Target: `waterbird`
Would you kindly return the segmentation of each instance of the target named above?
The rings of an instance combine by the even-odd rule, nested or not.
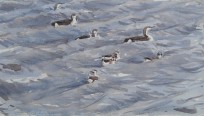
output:
[[[71,19],[66,19],[52,22],[51,25],[55,27],[62,25],[76,25],[77,23],[77,18],[76,14],[72,14],[71,17]]]
[[[54,6],[54,11],[58,10],[62,3],[56,3]]]
[[[92,84],[95,80],[99,80],[97,79],[99,78],[97,74],[97,70],[93,69],[95,70],[90,71],[88,79],[88,81],[92,81]]]
[[[103,59],[101,60],[102,64],[102,66],[105,66],[111,64],[115,64],[116,60],[116,59],[117,58],[113,57],[109,59]]]
[[[97,29],[93,29],[91,33],[88,35],[84,35],[76,38],[75,40],[82,39],[88,39],[100,36],[98,34],[98,30]]]
[[[102,56],[102,59],[110,59],[115,58],[115,60],[121,59],[120,58],[120,52],[119,51],[115,51],[115,52],[111,54],[105,55]]]
[[[126,38],[124,41],[124,43],[128,43],[126,42],[130,43],[128,42],[142,41],[153,41],[153,37],[149,34],[149,31],[155,26],[150,27],[152,26],[146,26],[145,28],[144,26],[143,32],[143,36],[138,36]]]
[[[156,59],[161,59],[163,55],[162,52],[158,52],[156,56],[152,57],[146,57],[144,58],[145,62],[152,61]]]

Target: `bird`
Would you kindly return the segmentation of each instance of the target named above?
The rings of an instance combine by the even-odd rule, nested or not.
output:
[[[141,41],[153,41],[153,37],[149,34],[149,30],[153,28],[154,26],[153,27],[149,26],[145,26],[147,27],[144,27],[143,32],[143,36],[138,36],[126,38],[124,41],[124,43],[130,42]]]
[[[51,25],[55,27],[62,25],[76,25],[77,23],[77,18],[76,14],[72,14],[71,17],[71,19],[66,19],[52,22]]]
[[[152,61],[156,59],[161,59],[163,55],[162,52],[158,52],[157,55],[158,56],[152,57],[144,57],[145,62]]]
[[[62,3],[58,3],[54,5],[54,11],[58,10]]]
[[[82,39],[88,39],[100,36],[98,34],[98,30],[97,29],[93,29],[91,33],[88,35],[84,35],[76,38],[75,40]]]
[[[101,60],[102,64],[102,66],[105,66],[111,64],[115,64],[116,60],[116,59],[117,58],[113,57],[109,59],[103,59]]]
[[[102,56],[102,59],[110,59],[115,58],[115,60],[116,60],[120,59],[120,55],[119,51],[115,51],[115,52],[111,54],[105,55]]]
[[[98,77],[97,73],[97,70],[93,69],[95,70],[90,71],[88,78],[89,81],[92,81],[92,83],[100,78]]]

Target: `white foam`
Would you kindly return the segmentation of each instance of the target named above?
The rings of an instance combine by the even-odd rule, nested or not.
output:
[[[111,76],[118,77],[124,77],[132,75],[131,74],[119,73],[118,74],[114,74]]]
[[[59,105],[47,104],[43,104],[44,106],[55,107],[59,107]]]
[[[11,83],[15,82],[22,83],[30,83],[31,81],[35,81],[35,82],[39,80],[39,79],[43,79],[49,76],[45,73],[44,73],[42,74],[37,77],[33,77],[21,78],[15,78],[17,79],[13,78],[8,80],[6,80],[6,82]]]

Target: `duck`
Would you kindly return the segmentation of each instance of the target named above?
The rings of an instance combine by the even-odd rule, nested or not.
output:
[[[76,38],[75,40],[84,39],[88,39],[100,36],[98,34],[98,30],[97,29],[93,29],[91,33],[88,35],[84,35]]]
[[[162,52],[158,52],[157,55],[158,56],[152,57],[145,57],[144,60],[146,62],[152,61],[157,59],[161,59],[163,55]]]
[[[116,59],[117,58],[113,57],[109,59],[103,59],[101,60],[102,64],[102,66],[105,66],[111,64],[115,64],[116,60]]]
[[[95,70],[90,71],[88,79],[88,81],[92,81],[92,83],[100,78],[98,77],[97,73],[97,70],[93,69]]]
[[[62,25],[76,25],[77,23],[77,18],[76,14],[72,14],[71,17],[71,19],[68,19],[56,21],[52,22],[51,25],[55,27]]]
[[[120,52],[119,51],[115,51],[115,52],[111,54],[105,55],[102,56],[102,59],[110,59],[115,58],[115,60],[121,59],[120,58]]]
[[[138,36],[126,38],[124,41],[124,43],[134,42],[139,41],[153,41],[153,37],[149,34],[149,31],[155,26],[150,27],[152,26],[146,26],[145,28],[144,26],[143,32],[143,36]]]

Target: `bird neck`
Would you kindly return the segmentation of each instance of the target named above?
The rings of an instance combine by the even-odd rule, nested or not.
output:
[[[93,74],[93,76],[97,76],[97,72],[94,71]]]
[[[143,33],[144,36],[147,37],[148,37],[149,33],[149,30],[146,28],[144,28]]]
[[[93,37],[97,37],[99,35],[96,33],[92,32],[91,36]]]
[[[71,24],[73,25],[77,23],[77,21],[76,16],[74,19],[72,16],[71,20],[72,20]]]
[[[157,58],[159,59],[163,56],[160,55],[158,55]]]
[[[153,37],[151,36],[149,32],[151,30],[146,28],[143,30],[143,32],[144,36],[148,38],[150,40],[148,41],[153,41]]]

